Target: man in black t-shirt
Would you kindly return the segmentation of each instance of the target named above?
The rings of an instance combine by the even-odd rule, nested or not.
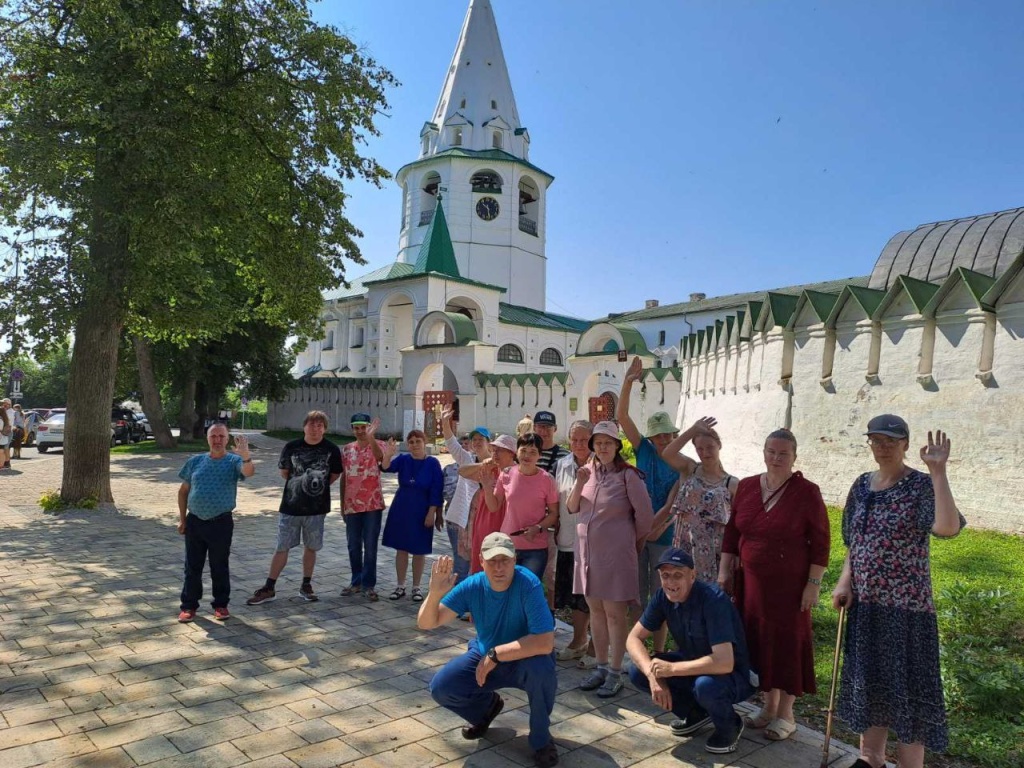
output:
[[[287,562],[290,549],[303,543],[303,579],[299,594],[306,601],[318,600],[311,583],[318,550],[322,548],[325,517],[330,509],[330,487],[342,474],[341,452],[337,445],[324,438],[328,424],[327,415],[320,411],[311,411],[306,416],[303,425],[304,437],[289,442],[283,447],[278,466],[285,483],[279,511],[277,546],[265,585],[257,589],[247,601],[248,606],[275,600],[276,581]]]
[[[626,647],[632,660],[629,670],[630,680],[639,690],[650,693],[655,704],[679,716],[670,725],[673,735],[688,736],[712,722],[715,728],[704,746],[707,752],[721,754],[735,751],[743,731],[743,722],[732,707],[754,693],[749,681],[749,658],[741,619],[730,599],[716,586],[697,580],[692,557],[681,548],[668,548],[656,564],[663,588],[657,590],[627,640]],[[649,656],[645,643],[665,622],[679,651]]]

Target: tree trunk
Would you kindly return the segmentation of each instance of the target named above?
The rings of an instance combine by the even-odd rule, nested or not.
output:
[[[127,231],[120,220],[115,188],[118,179],[117,162],[102,146],[97,152],[93,184],[93,208],[89,246],[89,267],[84,277],[81,309],[75,328],[68,391],[68,412],[64,437],[64,455],[61,499],[70,505],[91,498],[104,503],[113,502],[110,480],[110,438],[111,412],[120,339],[126,308],[124,296],[128,280],[130,257]]]
[[[183,382],[181,404],[179,414],[179,440],[192,441],[197,416],[195,409],[197,382],[195,371],[190,371]]]
[[[206,419],[208,418],[207,409],[208,402],[206,384],[202,381],[198,381],[196,387],[195,401],[197,410],[197,417],[193,425],[193,439],[197,440],[201,439],[205,430]]]
[[[134,335],[132,339],[138,365],[142,405],[153,431],[155,441],[160,448],[173,449],[176,445],[176,440],[171,434],[159,393],[153,368],[151,351],[148,342],[139,335]]]

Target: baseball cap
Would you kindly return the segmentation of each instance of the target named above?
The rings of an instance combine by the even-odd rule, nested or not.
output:
[[[363,413],[354,413],[351,418],[351,426],[362,425],[367,425],[371,424],[372,420],[369,414]]]
[[[652,415],[647,422],[647,427],[646,436],[650,437],[663,434],[675,434],[680,431],[675,425],[670,415],[667,412],[661,411]]]
[[[683,549],[674,547],[671,547],[664,551],[657,563],[657,569],[664,565],[670,565],[680,567],[694,568],[694,562],[692,556]]]
[[[898,416],[890,414],[882,414],[871,419],[868,424],[866,435],[879,434],[898,439],[907,439],[909,436],[909,428],[905,420]]]
[[[513,541],[509,535],[499,532],[495,532],[486,536],[481,545],[481,559],[488,560],[498,556],[506,556],[514,559],[516,554]]]
[[[479,434],[487,440],[490,441],[492,438],[491,434],[487,428],[482,426],[477,426],[472,429],[469,433],[470,438],[475,434]]]
[[[555,416],[552,412],[544,411],[539,411],[534,415],[533,422],[534,426],[541,425],[556,427],[557,425]]]
[[[517,445],[516,440],[513,436],[505,434],[507,435],[501,435],[490,441],[490,445],[507,450],[515,454],[517,451]]]

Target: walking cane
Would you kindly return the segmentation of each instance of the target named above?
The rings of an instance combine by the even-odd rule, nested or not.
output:
[[[838,681],[840,657],[845,624],[846,604],[842,603],[839,608],[837,636],[833,662],[833,669],[823,748],[820,768],[827,768],[829,760],[829,749],[831,737],[837,685]]]

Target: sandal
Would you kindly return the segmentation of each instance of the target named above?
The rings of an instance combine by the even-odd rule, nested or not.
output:
[[[414,602],[422,602],[424,598],[420,587],[413,587],[412,591],[411,600]]]
[[[557,652],[556,657],[557,661],[569,661],[579,659],[586,655],[587,648],[587,644],[585,644],[577,649],[570,646],[565,647]]]
[[[400,599],[404,597],[406,593],[404,586],[396,587],[389,597],[389,600],[395,601]]]
[[[366,589],[365,593],[368,600],[372,602],[376,602],[379,600],[379,596],[375,589]]]
[[[362,588],[358,586],[351,585],[344,588],[343,589],[340,594],[344,597],[352,596],[361,592]]]
[[[785,720],[781,718],[776,718],[769,723],[764,729],[764,734],[769,740],[776,741],[782,741],[788,739],[796,730],[796,723]]]
[[[774,718],[765,714],[764,710],[760,709],[755,715],[745,715],[743,719],[746,726],[757,729],[764,729],[773,722]]]
[[[596,657],[589,655],[585,655],[577,660],[576,665],[577,669],[592,669],[596,667],[598,663]]]

